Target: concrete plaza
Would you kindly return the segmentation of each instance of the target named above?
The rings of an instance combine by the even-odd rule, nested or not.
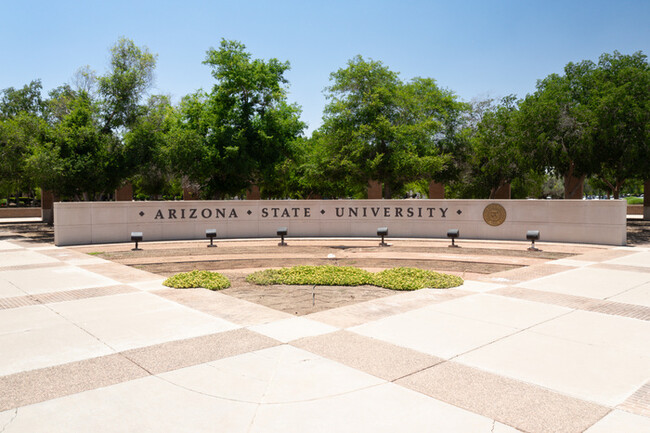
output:
[[[195,289],[180,291],[163,287],[159,276],[66,248],[16,239],[0,241],[0,432],[283,432],[487,432],[650,432],[650,246],[600,248],[586,253],[488,277],[467,279],[464,285],[455,289],[406,292],[298,317],[217,292]]]

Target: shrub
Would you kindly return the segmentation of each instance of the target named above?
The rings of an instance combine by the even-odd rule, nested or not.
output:
[[[297,266],[290,268],[272,269],[256,272],[247,276],[246,280],[253,283],[261,285],[279,284],[292,285],[324,285],[347,286],[354,286],[372,284],[372,273],[358,268],[350,267],[344,267],[329,265],[323,266]]]
[[[627,203],[631,205],[636,204],[643,204],[644,200],[642,197],[626,197]]]
[[[460,277],[414,268],[407,268],[401,267],[385,270],[378,273],[372,273],[358,268],[327,265],[325,266],[296,266],[291,268],[271,269],[256,272],[247,276],[246,281],[260,285],[280,284],[291,285],[326,285],[347,286],[370,285],[396,290],[415,290],[423,288],[448,288],[462,285],[463,281]]]
[[[456,276],[415,268],[397,267],[379,272],[374,275],[374,284],[377,286],[397,290],[415,290],[425,288],[447,288],[459,286],[463,284],[462,278]]]
[[[220,290],[230,287],[231,284],[227,277],[215,272],[194,270],[190,272],[176,274],[164,281],[163,285],[174,288],[203,288],[213,290]]]

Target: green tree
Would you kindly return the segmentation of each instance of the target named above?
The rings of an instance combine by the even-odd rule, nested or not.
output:
[[[20,89],[8,88],[3,90],[0,94],[0,191],[7,197],[17,192],[26,191],[32,192],[35,187],[34,181],[26,167],[25,162],[46,132],[47,125],[43,119],[44,104],[41,95],[42,86],[40,80],[34,80]]]
[[[639,52],[629,55],[624,55],[616,51],[612,54],[604,54],[599,58],[598,66],[593,75],[593,88],[590,100],[590,108],[595,124],[593,140],[599,161],[595,174],[610,190],[614,198],[618,198],[622,189],[627,181],[633,179],[644,180],[650,178],[650,69],[646,56]]]
[[[217,82],[210,93],[199,92],[188,96],[181,103],[179,120],[174,136],[173,164],[177,171],[199,186],[204,196],[219,198],[240,194],[253,183],[259,185],[263,189],[274,182],[278,165],[291,156],[293,142],[302,132],[304,125],[299,119],[300,111],[298,107],[287,102],[285,73],[289,70],[289,63],[271,59],[267,61],[251,58],[244,45],[235,41],[222,40],[219,49],[209,49],[204,63],[212,67],[212,74]]]
[[[39,144],[27,162],[30,171],[42,187],[54,192],[63,199],[90,200],[109,197],[116,188],[146,162],[136,156],[149,155],[146,149],[139,152],[136,147],[140,145],[146,148],[151,144],[142,140],[131,140],[128,147],[123,139],[147,111],[141,101],[152,81],[155,58],[146,48],[139,48],[130,40],[121,38],[112,49],[110,67],[106,74],[95,79],[95,74],[87,68],[81,70],[76,77],[78,88],[74,89],[68,84],[52,90],[44,112],[50,126],[50,133]],[[92,91],[97,86],[97,92]]]
[[[348,62],[347,66],[331,74],[332,85],[326,89],[329,102],[325,109],[324,123],[319,134],[327,153],[326,168],[334,178],[344,177],[356,191],[363,191],[370,180],[376,180],[384,183],[384,198],[391,198],[394,193],[403,193],[407,184],[422,179],[442,178],[444,172],[451,164],[451,154],[447,151],[453,142],[450,132],[458,121],[463,106],[451,92],[439,89],[433,79],[417,78],[408,83],[403,83],[395,73],[378,61],[366,60],[358,56]]]
[[[504,98],[495,106],[486,111],[476,128],[476,132],[471,140],[471,152],[470,161],[472,182],[487,192],[490,199],[494,198],[498,189],[524,176],[528,169],[527,159],[521,153],[519,143],[518,114],[516,97],[512,95]]]
[[[522,136],[523,143],[541,171],[549,170],[566,178],[572,176],[584,179],[589,176],[596,176],[609,187],[616,198],[627,179],[647,177],[650,167],[650,145],[648,139],[650,128],[650,73],[646,56],[639,52],[628,56],[615,52],[601,55],[598,64],[588,61],[567,64],[563,75],[552,74],[538,83],[536,93],[528,95],[520,107],[523,121]]]
[[[130,172],[134,173],[131,178],[135,188],[133,193],[140,193],[157,198],[164,196],[175,196],[178,192],[179,180],[174,178],[170,164],[170,133],[176,118],[176,113],[168,97],[155,95],[150,97],[146,105],[142,107],[142,112],[124,138],[124,158]]]

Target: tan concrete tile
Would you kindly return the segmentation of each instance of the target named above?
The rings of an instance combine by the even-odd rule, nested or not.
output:
[[[443,361],[442,359],[381,341],[345,331],[341,331],[319,336],[303,338],[292,342],[292,345],[389,381],[399,378],[431,366]]]
[[[109,347],[78,327],[41,305],[35,305],[12,309],[0,310],[0,347],[2,351],[0,358],[0,375],[8,375],[25,371],[57,365],[88,358],[109,354],[113,352]]]
[[[533,327],[528,331],[545,335],[579,342],[594,346],[599,346],[646,357],[648,358],[648,365],[650,370],[650,321],[644,321],[627,318],[584,311],[575,311],[571,313]]]
[[[25,296],[27,293],[9,281],[5,279],[0,276],[0,298],[9,298],[21,296]]]
[[[157,345],[127,351],[121,353],[153,374],[157,374],[245,353],[252,351],[275,346],[281,344],[277,341],[245,329],[239,329],[230,331],[188,339],[164,343]]]
[[[648,417],[650,418],[650,381],[641,387],[624,402],[617,407],[628,412],[629,412]]]
[[[623,303],[636,305],[650,308],[650,283],[647,283],[635,288],[634,288],[615,296],[608,299],[611,301],[619,302]]]
[[[151,273],[127,266],[111,262],[101,263],[103,264],[81,265],[80,267],[92,272],[106,277],[122,283],[129,283],[149,281],[159,279],[159,276]]]
[[[650,418],[633,414],[615,409],[601,420],[585,431],[585,433],[646,433],[650,431]]]
[[[623,247],[622,249],[617,248],[592,251],[572,257],[572,259],[583,261],[598,262],[602,262],[622,257],[628,256],[635,253],[635,249],[627,247]]]
[[[521,283],[518,285],[521,287],[550,292],[600,299],[605,299],[614,296],[634,287],[642,284],[650,282],[650,274],[633,272],[601,269],[591,267],[587,268],[580,268],[560,274]]]
[[[119,354],[114,354],[41,369],[18,373],[6,376],[0,376],[0,411],[16,408],[80,392],[98,388],[146,376],[147,372]]]
[[[517,328],[470,319],[439,312],[433,309],[434,305],[382,319],[348,329],[353,332],[425,353],[447,359],[517,332]]]
[[[15,417],[5,429],[4,433],[28,432],[33,433],[74,432],[92,432],[97,433],[120,432],[174,432],[213,433],[217,431],[232,433],[243,433],[247,431],[255,415],[257,405],[253,404],[217,399],[184,389],[153,376],[149,376],[131,381],[67,396],[20,408]]]
[[[500,284],[517,284],[526,281],[532,280],[546,276],[564,272],[573,269],[573,267],[550,263],[544,263],[546,264],[535,265],[527,267],[519,268],[501,272],[494,273],[484,277],[481,281]]]
[[[103,286],[112,286],[118,284],[115,280],[110,279],[76,267],[68,266],[63,267],[45,268],[39,269],[37,273],[33,270],[22,270],[0,271],[0,280],[8,281],[15,286],[29,294],[35,294],[51,292]]]
[[[304,317],[323,322],[339,328],[348,328],[416,309],[428,305],[446,301],[467,295],[471,292],[454,289],[437,290],[433,289],[423,289],[419,291],[398,293],[393,296],[386,297],[311,314]]]
[[[323,399],[285,404],[261,405],[249,432],[254,433],[269,432],[352,433],[367,432],[384,433],[407,432],[411,433],[456,432],[490,433],[494,424],[492,420],[390,383],[372,387]]]
[[[650,268],[650,252],[644,252],[646,251],[632,254],[606,261],[603,263],[612,264],[623,265],[639,267],[646,268]]]
[[[218,292],[202,289],[168,289],[152,291],[151,293],[213,316],[218,317],[233,323],[243,326],[247,326],[261,324],[293,317],[293,315],[223,294]]]
[[[579,433],[609,412],[608,408],[570,397],[533,385],[493,374],[453,362],[446,362],[396,381],[399,385],[412,389],[435,398],[528,432]]]
[[[125,350],[225,331],[235,329],[237,326],[229,322],[194,310],[145,292],[134,292],[125,294],[50,304],[50,308],[81,327],[117,351]]]
[[[204,364],[164,373],[160,377],[179,386],[216,397],[257,403],[272,404],[319,400],[381,384],[384,381],[351,368],[288,345],[281,345],[222,359]]]
[[[0,250],[0,269],[17,266],[26,265],[37,265],[54,263],[58,263],[59,261],[40,253],[28,250],[8,251],[4,251]]]
[[[301,338],[330,333],[338,330],[338,328],[316,321],[301,317],[293,317],[263,324],[250,326],[249,329],[279,341],[286,343]]]
[[[458,357],[458,362],[508,377],[531,383],[603,405],[613,407],[622,402],[650,378],[650,359],[636,354],[620,351],[615,348],[598,346],[540,334],[530,331],[524,331]],[[621,369],[616,366],[626,366]]]
[[[562,307],[486,294],[477,294],[433,305],[430,310],[466,318],[522,329],[529,327],[541,322],[569,313],[571,309]]]

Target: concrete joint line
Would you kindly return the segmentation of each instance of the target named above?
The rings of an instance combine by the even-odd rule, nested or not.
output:
[[[16,419],[18,411],[18,407],[14,409],[14,414],[10,420],[4,425],[0,431],[0,433],[3,433],[10,424]]]
[[[633,287],[627,289],[620,292],[604,298],[602,299],[606,301],[613,297],[618,296],[625,293],[638,288],[646,284],[648,284],[647,280],[646,282],[642,283],[639,284]],[[617,302],[615,301],[609,301],[612,302]]]

